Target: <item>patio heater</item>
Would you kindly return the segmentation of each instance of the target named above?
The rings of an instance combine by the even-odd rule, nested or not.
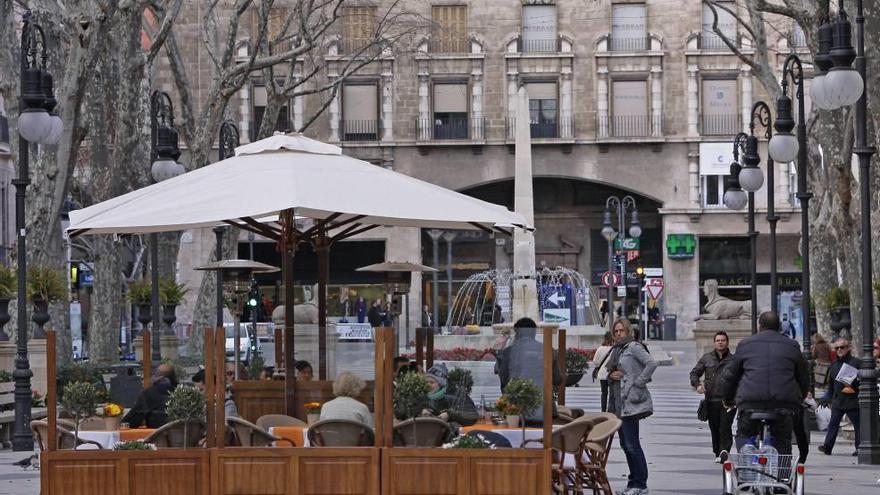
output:
[[[430,267],[416,263],[390,261],[357,268],[355,271],[384,273],[384,282],[386,294],[390,294],[393,300],[398,297],[402,299],[403,304],[398,306],[398,311],[402,310],[404,314],[405,329],[405,347],[409,347],[410,338],[409,307],[408,295],[411,287],[412,272],[438,272],[435,268]],[[397,354],[399,347],[399,341],[394,353]],[[399,329],[395,328],[395,336]],[[399,324],[399,318],[394,320]]]
[[[217,271],[222,277],[223,293],[227,304],[230,308],[234,318],[234,360],[235,364],[234,379],[239,381],[240,349],[240,321],[244,304],[251,287],[253,275],[257,273],[268,273],[280,271],[277,267],[249,260],[229,259],[214,262],[195,268],[196,270]]]

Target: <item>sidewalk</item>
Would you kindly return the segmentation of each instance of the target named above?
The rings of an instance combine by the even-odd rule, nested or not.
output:
[[[40,491],[40,471],[33,468],[24,469],[12,464],[26,458],[32,454],[32,452],[14,452],[10,450],[2,450],[0,453],[0,495],[39,495]]]

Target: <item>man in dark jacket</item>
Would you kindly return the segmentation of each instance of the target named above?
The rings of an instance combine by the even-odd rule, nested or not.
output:
[[[850,385],[837,379],[837,378],[845,364],[858,370],[860,366],[860,360],[851,355],[851,345],[846,339],[839,339],[832,345],[838,359],[829,367],[827,382],[831,384],[825,395],[820,399],[820,403],[831,405],[831,416],[824,444],[819,446],[819,451],[827,455],[831,455],[836,439],[841,420],[845,414],[851,421],[854,427],[856,451],[852,455],[857,457],[859,442],[859,413],[858,392],[859,382],[857,377]]]
[[[501,384],[502,391],[510,380],[518,378],[530,379],[539,389],[543,390],[543,345],[536,340],[537,324],[529,318],[521,318],[514,325],[515,335],[513,343],[501,351],[498,356],[498,372]],[[543,406],[526,418],[526,424],[538,426],[543,425]],[[554,352],[552,364],[553,375],[552,382],[555,387],[561,384],[563,379],[559,369],[557,356]],[[552,394],[552,390],[543,392]],[[554,402],[554,415],[556,410]]]
[[[791,438],[795,411],[799,408],[809,389],[809,368],[796,341],[779,334],[780,323],[778,315],[771,310],[761,314],[759,318],[759,333],[741,341],[731,362],[724,367],[718,381],[718,386],[726,404],[734,403],[739,411],[737,426],[736,445],[739,450],[761,432],[761,421],[751,419],[751,414],[757,412],[775,413],[776,418],[768,421],[774,446],[780,454],[791,455]]]
[[[164,425],[168,420],[165,408],[171,393],[177,386],[178,382],[173,365],[168,364],[161,364],[157,370],[157,374],[152,386],[143,391],[138,398],[134,406],[121,421],[128,424],[132,429],[145,425],[149,428],[158,428]]]
[[[713,452],[716,458],[716,463],[720,461],[720,451],[730,451],[732,444],[732,424],[735,414],[722,405],[723,398],[716,384],[716,379],[725,365],[731,362],[733,354],[729,351],[729,337],[724,331],[718,331],[714,337],[714,350],[703,355],[690,373],[690,384],[699,393],[704,395],[708,412],[708,421],[711,433]]]

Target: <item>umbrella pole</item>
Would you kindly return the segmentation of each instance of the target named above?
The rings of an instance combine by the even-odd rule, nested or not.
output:
[[[285,389],[285,409],[287,415],[295,417],[296,410],[294,393],[295,389],[295,368],[294,345],[294,318],[295,312],[294,303],[294,259],[296,247],[295,242],[285,247],[282,253],[282,267],[284,286],[284,298],[285,316],[284,343]]]
[[[327,333],[327,287],[329,276],[329,257],[330,243],[325,230],[321,228],[321,232],[314,242],[317,253],[318,271],[318,362],[319,380],[327,380],[327,351],[326,347]]]

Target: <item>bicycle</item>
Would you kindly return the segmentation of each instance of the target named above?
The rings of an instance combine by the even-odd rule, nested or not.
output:
[[[792,495],[804,495],[804,482],[805,466],[799,462],[792,470],[793,455],[779,455],[769,440],[765,446],[765,438],[770,439],[769,431],[770,423],[780,418],[780,413],[772,412],[750,412],[750,419],[761,422],[761,428],[757,436],[756,444],[746,444],[740,452],[728,454],[727,458],[723,460],[723,495],[773,495],[777,494]]]

